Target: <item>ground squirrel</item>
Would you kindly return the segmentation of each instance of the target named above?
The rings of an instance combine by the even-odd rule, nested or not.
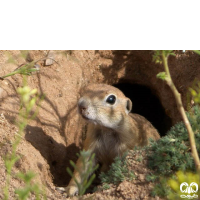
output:
[[[113,161],[116,156],[122,156],[127,150],[132,149],[136,146],[144,146],[149,144],[149,138],[156,140],[160,138],[159,134],[152,124],[143,117],[137,114],[130,113],[132,108],[132,104],[131,100],[124,95],[120,90],[112,86],[104,84],[92,84],[83,89],[81,96],[78,102],[78,112],[84,119],[88,121],[88,129],[86,135],[86,139],[84,142],[84,150],[90,150],[91,153],[95,153],[95,161],[94,165],[99,162],[102,166],[101,170],[104,171],[108,170],[109,166]],[[72,196],[78,193],[78,188],[76,184],[72,178],[67,188],[67,195]],[[81,184],[81,178],[78,172],[75,169],[74,175]],[[78,160],[76,166],[80,169],[82,168],[82,164],[80,160]]]

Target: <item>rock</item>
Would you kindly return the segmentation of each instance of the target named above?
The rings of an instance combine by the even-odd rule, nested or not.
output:
[[[140,181],[144,181],[145,179],[145,174],[140,174],[139,173],[138,178]]]
[[[48,66],[52,65],[54,63],[55,55],[54,51],[52,50],[51,49],[48,53],[47,58],[45,61],[45,65]]]

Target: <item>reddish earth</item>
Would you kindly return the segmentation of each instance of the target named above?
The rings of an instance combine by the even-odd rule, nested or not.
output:
[[[105,83],[117,86],[133,101],[133,111],[143,115],[153,123],[163,136],[170,127],[181,119],[176,107],[173,95],[167,85],[162,81],[156,78],[156,74],[163,71],[163,67],[152,62],[153,51],[55,51],[55,57],[56,62],[49,66],[45,66],[43,61],[39,61],[40,71],[28,77],[28,85],[32,88],[37,88],[40,94],[45,94],[45,99],[42,101],[40,110],[35,120],[30,121],[26,129],[22,140],[17,149],[17,153],[21,158],[15,165],[13,169],[13,174],[19,171],[25,172],[32,169],[37,175],[34,181],[40,184],[46,185],[46,189],[47,199],[66,199],[64,195],[55,190],[55,187],[60,187],[67,186],[70,178],[65,169],[69,166],[69,160],[77,160],[76,154],[81,149],[84,136],[84,123],[77,113],[76,104],[79,97],[79,92],[81,88],[90,83]],[[18,95],[16,93],[16,89],[22,85],[22,75],[15,75],[4,80],[0,80],[0,154],[0,198],[2,198],[2,189],[5,185],[5,169],[3,158],[7,152],[11,151],[11,145],[18,130],[15,125],[15,122],[20,108]],[[172,77],[177,88],[182,95],[184,105],[187,105],[187,96],[188,89],[193,83],[195,78],[200,79],[200,56],[188,51],[184,53],[180,51],[176,51],[176,57],[170,57],[169,64]],[[132,169],[138,174],[138,178],[132,182],[125,181],[118,186],[114,186],[110,189],[106,191],[100,191],[93,194],[95,199],[150,199],[150,191],[153,185],[146,183],[144,177],[149,171],[146,167],[145,157],[143,162],[133,162]],[[20,56],[20,51],[0,51],[0,77],[15,70],[17,67],[26,62],[25,58]],[[23,187],[23,183],[16,178],[12,178],[10,188],[10,199],[14,199],[14,192],[15,188]],[[37,60],[45,57],[48,51],[30,51],[29,59]],[[8,57],[6,53],[9,53],[14,59],[16,63],[7,63]],[[33,195],[30,199],[34,199]]]

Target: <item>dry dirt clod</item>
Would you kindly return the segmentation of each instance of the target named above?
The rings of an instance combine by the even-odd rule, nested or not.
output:
[[[29,51],[25,59],[27,62],[32,62],[34,59],[34,55],[31,53]]]
[[[145,179],[145,174],[139,174],[138,178],[140,181],[144,181]]]

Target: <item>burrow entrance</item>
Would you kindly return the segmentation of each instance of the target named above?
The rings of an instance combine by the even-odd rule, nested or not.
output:
[[[151,89],[145,86],[137,84],[124,83],[120,83],[115,85],[114,86],[118,88],[129,98],[130,98],[133,104],[132,112],[143,116],[150,121],[159,132],[161,136],[164,136],[169,129],[171,128],[172,124],[172,122],[170,118],[166,114],[164,109],[156,95],[151,91]]]

